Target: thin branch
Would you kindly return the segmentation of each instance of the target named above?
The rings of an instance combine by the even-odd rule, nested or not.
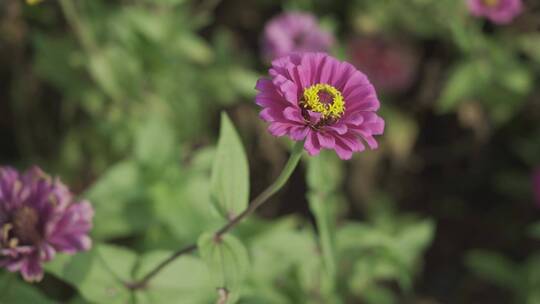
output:
[[[292,174],[298,163],[301,157],[303,149],[303,142],[299,140],[294,146],[288,161],[280,174],[276,180],[252,201],[246,209],[228,222],[221,228],[215,232],[215,238],[218,239],[233,228],[245,218],[251,214],[284,186]],[[198,248],[195,243],[180,249],[159,264],[139,281],[130,283],[126,283],[126,287],[133,290],[147,287],[149,281],[157,275],[162,269],[182,255],[190,253]]]

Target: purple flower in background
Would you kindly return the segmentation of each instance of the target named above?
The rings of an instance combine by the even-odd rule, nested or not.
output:
[[[401,40],[387,39],[378,37],[354,38],[349,42],[348,49],[349,56],[353,65],[365,72],[376,88],[388,92],[401,92],[407,90],[414,82],[419,62],[416,50],[411,46]]]
[[[315,17],[311,14],[299,12],[286,12],[275,17],[268,22],[264,30],[263,47],[263,56],[271,60],[284,56],[294,52],[307,52],[328,51],[334,42],[333,36],[329,33],[321,29]]]
[[[500,24],[506,24],[511,22],[515,17],[521,13],[522,9],[522,0],[467,0],[468,5],[469,9],[474,16],[481,17],[485,17],[495,23]]]
[[[287,135],[295,141],[305,140],[304,147],[310,155],[316,155],[323,149],[334,149],[341,159],[351,159],[353,152],[364,151],[365,143],[374,150],[378,145],[373,135],[383,134],[384,120],[375,113],[380,106],[375,90],[365,75],[346,62],[341,62],[325,53],[299,53],[273,60],[269,79],[260,79],[255,87],[259,92],[256,98],[256,103],[263,108],[259,117],[270,123],[269,130],[275,137]]]
[[[22,174],[10,167],[0,167],[0,266],[12,272],[20,271],[25,281],[38,281],[42,279],[43,275],[42,263],[51,260],[56,252],[73,253],[91,248],[91,242],[88,233],[92,226],[93,209],[87,201],[75,203],[69,190],[57,179],[53,179],[35,166]]]
[[[537,168],[533,174],[533,189],[535,201],[537,206],[540,207],[540,168]]]

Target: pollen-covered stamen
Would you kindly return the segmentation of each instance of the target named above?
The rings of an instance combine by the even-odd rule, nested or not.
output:
[[[22,207],[14,213],[13,222],[13,231],[14,237],[17,237],[21,243],[26,244],[35,244],[39,242],[41,238],[38,228],[39,222],[39,217],[37,212],[34,208],[28,207]]]
[[[345,110],[345,106],[344,99],[341,92],[333,86],[326,84],[315,84],[305,89],[303,93],[303,99],[300,104],[306,109],[322,114],[322,119],[336,119],[341,117]]]
[[[14,248],[18,246],[19,242],[17,238],[13,236],[13,225],[10,223],[5,223],[0,229],[0,248]]]

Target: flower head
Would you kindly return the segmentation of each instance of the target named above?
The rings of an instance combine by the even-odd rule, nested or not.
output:
[[[288,12],[279,15],[270,20],[265,27],[264,31],[263,46],[263,54],[266,58],[275,59],[289,54],[295,52],[305,52],[328,51],[334,42],[333,36],[329,33],[321,29],[315,17],[311,14],[299,12]]]
[[[392,40],[387,38],[373,37],[364,37],[351,40],[348,46],[348,51],[352,64],[366,73],[376,88],[388,92],[400,92],[408,89],[414,83],[418,65],[418,58],[416,50],[411,46],[399,40]]]
[[[260,114],[261,118],[270,123],[269,130],[274,136],[288,136],[296,141],[305,140],[304,147],[310,155],[316,155],[323,149],[334,149],[341,159],[351,159],[353,152],[364,151],[366,143],[372,149],[378,148],[374,135],[382,134],[384,129],[384,120],[375,113],[380,106],[375,90],[365,75],[346,62],[341,62],[325,53],[296,53],[273,61],[269,73],[271,79],[260,79],[255,87],[259,92],[256,98],[256,103],[263,108]]]
[[[69,190],[57,179],[53,179],[36,167],[30,169],[24,173],[20,173],[13,168],[5,167],[0,167],[0,266],[12,272],[20,271],[24,279],[28,281],[39,281],[43,276],[42,263],[52,259],[56,252],[73,253],[91,248],[91,242],[88,233],[92,225],[93,209],[89,203],[85,201],[75,203]]]
[[[533,174],[532,180],[533,184],[533,189],[535,202],[538,207],[540,207],[540,168],[537,168]]]
[[[506,24],[511,22],[515,17],[521,13],[523,8],[521,0],[466,0],[470,11],[474,16],[481,17],[485,17],[495,23],[500,24]]]
[[[36,5],[43,1],[44,0],[26,0],[26,3],[29,5]]]

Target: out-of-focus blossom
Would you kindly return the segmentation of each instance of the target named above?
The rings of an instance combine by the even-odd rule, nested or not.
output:
[[[505,24],[509,23],[518,15],[522,12],[523,8],[522,1],[520,0],[466,0],[470,11],[474,16],[481,17],[485,17],[495,23],[500,24]]]
[[[533,190],[535,202],[538,207],[540,207],[540,168],[537,168],[533,174],[532,180],[533,184]]]
[[[262,45],[263,56],[268,59],[272,60],[289,54],[295,52],[315,52],[320,51],[324,52],[328,51],[334,42],[333,36],[328,32],[321,29],[317,21],[316,17],[308,13],[296,12],[286,12],[275,17],[269,21],[265,27]]]
[[[52,259],[57,252],[74,253],[91,248],[91,240],[88,233],[92,225],[93,209],[87,201],[74,202],[73,196],[64,184],[57,178],[53,179],[35,166],[22,174],[10,167],[0,167],[0,266],[12,272],[20,271],[24,279],[28,281],[40,281],[43,276],[42,263]]]
[[[44,0],[26,0],[26,3],[29,5],[34,5],[38,4]]]
[[[305,140],[304,147],[310,155],[316,155],[323,149],[334,149],[340,158],[349,160],[354,152],[364,151],[365,143],[374,150],[378,145],[373,135],[383,134],[384,120],[375,113],[379,108],[379,102],[374,88],[366,76],[349,63],[340,61],[324,53],[297,53],[274,60],[269,73],[271,79],[260,79],[255,87],[259,92],[256,98],[256,103],[263,108],[259,117],[270,123],[269,130],[274,136],[287,136],[296,141]]]
[[[419,62],[416,50],[409,45],[398,40],[394,40],[377,37],[354,38],[349,42],[348,51],[352,63],[359,69],[366,73],[376,88],[386,92],[401,92],[408,89],[414,82]]]

